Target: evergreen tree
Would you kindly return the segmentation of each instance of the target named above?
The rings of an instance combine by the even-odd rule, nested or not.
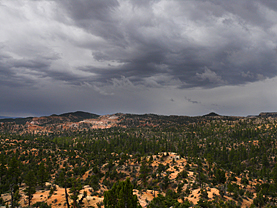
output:
[[[182,204],[178,202],[176,197],[176,193],[171,190],[169,190],[168,192],[167,190],[166,196],[164,196],[160,194],[151,201],[147,207],[148,208],[170,208],[168,207],[177,208],[186,208],[191,207],[191,206],[190,202],[186,200]]]
[[[11,197],[11,207],[14,208],[15,206],[15,202],[19,199],[16,199],[21,196],[18,194],[17,193],[17,198],[15,197],[14,197],[16,193],[19,188],[19,186],[18,186],[21,181],[20,175],[21,177],[20,166],[20,162],[15,158],[17,157],[13,157],[10,161],[8,165],[7,178],[9,182],[9,185]]]
[[[276,186],[277,186],[277,163],[276,163],[272,171],[272,178]]]
[[[65,192],[65,196],[67,207],[68,208],[70,207],[69,200],[69,196],[67,191],[68,185],[69,187],[70,182],[69,178],[65,175],[65,169],[62,169],[62,171],[58,173],[58,174],[55,179],[56,183],[57,183],[61,186],[64,187]]]
[[[260,192],[259,192],[256,197],[253,201],[253,204],[258,207],[262,207],[266,204],[267,200],[267,198],[263,196],[264,195]]]
[[[21,205],[19,203],[21,196],[19,192],[19,188],[17,188],[13,196],[13,205],[14,207],[18,207]]]
[[[147,184],[147,177],[149,174],[150,169],[149,168],[147,165],[146,161],[144,160],[142,163],[141,167],[140,168],[140,176],[138,176],[142,179],[143,185],[145,188]]]
[[[4,182],[3,184],[4,175],[5,177],[7,173],[6,162],[4,158],[4,154],[0,153],[0,197],[1,195],[4,191],[4,186],[3,188]]]
[[[24,181],[27,187],[26,187],[24,191],[27,196],[29,208],[31,204],[31,199],[33,198],[33,194],[37,191],[35,190],[36,186],[37,182],[36,183],[36,178],[33,171],[31,169],[27,174],[24,179]]]
[[[111,190],[105,192],[104,195],[104,207],[107,208],[141,208],[140,204],[139,204],[137,196],[133,194],[133,186],[131,183],[129,178],[127,178],[126,181],[121,181],[114,184]]]
[[[0,186],[3,179],[3,176],[7,175],[6,174],[7,169],[6,166],[6,162],[4,156],[5,155],[1,153],[0,156]]]
[[[41,187],[44,187],[44,185],[48,178],[48,172],[47,172],[43,162],[41,162],[39,166],[38,173],[37,171],[37,176],[38,182]]]
[[[38,202],[34,204],[33,203],[33,207],[40,208],[51,208],[51,205],[46,204],[48,203],[42,202]]]
[[[72,187],[70,189],[71,196],[70,197],[73,201],[73,208],[75,208],[79,207],[79,205],[77,201],[78,200],[78,196],[80,192],[80,191],[82,188],[80,180],[77,180],[74,178],[71,179]]]
[[[218,168],[214,170],[215,174],[215,181],[220,184],[224,184],[226,181],[225,171],[221,170]]]

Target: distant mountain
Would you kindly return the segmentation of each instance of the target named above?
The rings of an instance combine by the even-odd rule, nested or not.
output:
[[[76,112],[72,112],[66,113],[59,115],[54,114],[50,116],[35,117],[19,118],[8,118],[0,119],[0,122],[14,122],[17,124],[26,124],[26,122],[34,122],[39,125],[53,124],[55,123],[74,122],[78,122],[87,119],[99,118],[99,115],[86,112],[78,111]]]
[[[205,117],[209,117],[220,116],[222,116],[214,112],[212,112],[210,113],[202,116]]]
[[[261,112],[259,115],[259,117],[277,117],[277,112]]]
[[[80,111],[75,111],[77,112],[72,112],[66,113],[59,115],[54,115],[60,117],[64,117],[71,118],[69,119],[73,122],[77,122],[85,119],[91,119],[98,118],[99,116],[99,115],[86,112]]]
[[[5,124],[0,124],[0,133],[3,126],[2,131],[6,131],[18,133],[19,132],[45,132],[51,132],[67,130],[79,130],[102,129],[110,128],[114,127],[131,128],[144,127],[166,129],[166,131],[177,131],[184,125],[195,124],[202,121],[206,122],[209,120],[224,120],[233,121],[238,120],[242,117],[226,116],[222,116],[214,112],[201,116],[186,116],[170,115],[144,114],[129,114],[119,113],[108,115],[99,115],[82,111],[73,112],[65,113],[59,115],[53,114],[49,116],[36,117],[18,118],[10,118],[0,119],[0,123],[7,123]]]
[[[11,117],[5,116],[0,116],[0,119],[10,118]]]
[[[22,118],[20,117],[16,116],[18,117],[5,116],[0,116],[0,119],[9,119]]]
[[[3,123],[10,122],[15,122],[17,124],[24,124],[29,121],[31,121],[33,117],[28,117],[26,118],[6,118],[0,119],[0,122],[5,122]]]
[[[94,118],[99,117],[99,115],[86,112],[80,111],[75,111],[77,112],[66,113],[59,115],[62,116],[68,116],[72,115],[81,117],[86,118]]]

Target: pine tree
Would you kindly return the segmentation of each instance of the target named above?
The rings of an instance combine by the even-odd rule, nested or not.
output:
[[[43,162],[41,162],[39,166],[38,173],[37,171],[38,182],[41,187],[44,187],[44,185],[48,178],[48,172],[47,172]]]
[[[33,194],[37,191],[35,190],[36,186],[37,182],[36,183],[36,178],[33,171],[31,169],[27,174],[24,179],[24,181],[27,187],[26,187],[24,191],[27,195],[28,203],[28,204],[30,208],[31,200],[33,198]]]
[[[150,169],[149,169],[145,160],[142,162],[142,164],[140,168],[140,176],[138,176],[142,179],[143,185],[145,188],[147,184],[147,177],[149,174]]]
[[[272,171],[272,178],[276,186],[277,184],[277,165],[276,163]]]
[[[0,153],[0,197],[3,192],[3,187],[2,187],[4,176],[6,176],[7,172],[6,163],[4,156],[4,154]]]
[[[7,175],[6,174],[7,169],[6,166],[6,162],[4,156],[5,155],[1,153],[0,156],[0,184],[2,182],[3,176]]]
[[[17,199],[13,196],[15,196],[15,194],[19,188],[18,184],[21,182],[21,177],[20,179],[21,174],[20,169],[20,164],[19,160],[16,159],[16,157],[13,157],[9,163],[8,165],[8,169],[7,174],[10,188],[11,200],[11,207],[13,208],[15,207],[15,203]],[[21,196],[19,194],[17,198]]]
[[[107,208],[141,208],[140,204],[138,203],[138,199],[136,195],[133,194],[133,186],[131,183],[129,178],[127,178],[126,181],[121,181],[114,184],[111,190],[105,192],[104,195],[104,207]]]
[[[67,191],[67,189],[70,183],[70,179],[65,175],[65,169],[61,169],[63,170],[59,173],[55,179],[57,183],[60,183],[58,184],[62,187],[64,187],[65,193],[65,197],[67,208],[71,207],[70,206],[69,201],[69,195]]]
[[[77,180],[74,178],[71,179],[72,187],[70,189],[71,196],[70,197],[73,201],[73,208],[75,208],[79,207],[79,205],[77,201],[78,200],[78,196],[80,192],[80,191],[82,188],[80,180]]]

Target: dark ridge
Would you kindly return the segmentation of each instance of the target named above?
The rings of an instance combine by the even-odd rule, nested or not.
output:
[[[152,114],[154,113],[141,114],[137,114],[125,113],[127,114],[122,114],[125,115],[127,117],[160,117],[164,115]]]
[[[259,115],[259,117],[277,117],[277,112],[261,112]]]
[[[94,119],[99,117],[99,115],[86,112],[81,111],[78,111],[74,112],[64,113],[59,115],[53,114],[50,116],[46,116],[47,120],[43,122],[42,121],[43,125],[50,124],[58,123],[71,122],[78,122],[87,119]]]
[[[214,112],[212,112],[210,113],[202,116],[205,117],[209,117],[220,116],[220,115]]]
[[[98,118],[99,116],[99,115],[86,112],[80,111],[75,111],[77,112],[73,112],[65,113],[57,116],[67,117],[74,116],[79,117],[85,119]]]
[[[248,115],[245,117],[250,118],[258,117],[260,115]]]
[[[7,122],[15,122],[15,124],[26,124],[24,123],[32,121],[33,117],[28,117],[26,118],[10,118],[0,119],[0,122],[6,123]]]
[[[44,116],[47,120],[44,121],[43,124],[51,124],[63,122],[61,119],[61,118],[65,118],[67,119],[63,121],[65,122],[69,122],[67,121],[73,122],[77,122],[81,121],[85,119],[89,119],[98,118],[99,116],[99,115],[86,112],[78,111],[76,112],[72,112],[66,113],[59,115],[53,114],[50,116]],[[14,122],[17,124],[24,124],[27,122],[31,122],[34,117],[29,117],[25,118],[10,118],[0,119],[0,122],[6,123],[7,122]]]

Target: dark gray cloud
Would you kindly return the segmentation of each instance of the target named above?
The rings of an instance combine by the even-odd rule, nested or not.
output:
[[[105,43],[102,48],[95,50],[92,46],[92,55],[95,60],[104,62],[109,61],[121,63],[118,67],[110,68],[108,67],[104,70],[98,70],[92,65],[90,70],[97,73],[100,81],[106,80],[123,75],[138,83],[144,82],[144,78],[162,74],[171,75],[185,83],[180,88],[193,87],[214,87],[222,85],[233,85],[256,81],[263,77],[268,78],[276,76],[276,55],[274,51],[276,34],[269,32],[277,22],[264,15],[268,12],[276,13],[275,8],[270,1],[232,1],[224,2],[217,0],[203,1],[149,1],[145,2],[131,1],[59,1],[61,6],[76,26],[104,39]],[[199,78],[201,74],[207,74],[207,68],[217,79]],[[242,76],[251,71],[252,76]]]
[[[215,0],[177,1],[157,0],[153,1],[99,0],[91,1],[87,0],[29,1],[15,1],[2,0],[0,4],[0,73],[0,86],[12,89],[23,88],[24,92],[35,92],[36,100],[44,100],[43,96],[47,87],[52,90],[58,87],[66,90],[56,90],[65,93],[73,87],[79,89],[77,99],[87,101],[85,92],[99,98],[95,105],[105,102],[116,103],[121,107],[124,100],[136,109],[140,108],[146,111],[152,109],[151,101],[161,103],[160,97],[154,100],[152,93],[158,90],[157,95],[163,95],[167,105],[174,104],[176,109],[181,109],[182,99],[177,99],[184,96],[182,92],[194,91],[199,93],[187,99],[187,104],[205,103],[205,108],[214,103],[201,98],[198,89],[207,90],[211,93],[217,88],[224,89],[240,86],[251,86],[262,81],[274,80],[277,74],[277,4],[270,0],[233,0],[227,1]],[[61,103],[73,103],[54,93],[51,99]],[[137,105],[137,100],[128,101],[128,97],[135,94],[144,104],[144,109]],[[172,93],[175,89],[177,93],[171,96],[165,93]],[[9,103],[8,99],[3,97],[3,103]],[[77,97],[69,93],[68,99]]]

